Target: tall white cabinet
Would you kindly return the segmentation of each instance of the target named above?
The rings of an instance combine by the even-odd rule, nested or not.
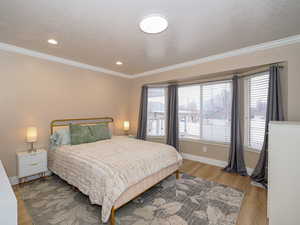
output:
[[[0,224],[3,225],[17,225],[17,201],[15,195],[13,191],[10,183],[3,166],[1,160],[0,161]]]
[[[268,178],[269,182],[268,195],[268,209],[269,225],[296,225],[300,224],[300,122],[271,122],[269,126],[269,173]]]

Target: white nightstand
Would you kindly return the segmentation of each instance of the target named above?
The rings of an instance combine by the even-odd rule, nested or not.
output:
[[[47,151],[43,149],[39,149],[35,152],[30,152],[26,151],[17,153],[18,169],[18,174],[19,182],[22,183],[24,179],[25,178],[30,176],[35,175],[45,176],[45,172],[48,170],[47,167]]]

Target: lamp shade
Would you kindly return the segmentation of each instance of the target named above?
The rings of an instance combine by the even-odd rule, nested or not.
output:
[[[35,127],[28,127],[27,130],[26,136],[27,142],[36,142],[37,140],[37,128]]]
[[[124,131],[129,131],[130,127],[130,122],[128,121],[124,121],[123,123],[123,127]]]

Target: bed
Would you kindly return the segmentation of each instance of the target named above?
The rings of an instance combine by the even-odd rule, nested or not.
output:
[[[85,194],[88,195],[91,203],[101,205],[102,213],[102,222],[108,222],[109,217],[112,225],[115,225],[115,210],[132,200],[147,190],[167,177],[175,173],[178,180],[179,174],[179,168],[182,163],[182,157],[173,147],[165,144],[144,141],[124,136],[114,136],[110,139],[91,143],[76,145],[64,145],[49,151],[49,169],[55,174]],[[92,124],[107,123],[112,127],[113,119],[109,117],[103,118],[71,119],[56,120],[51,123],[51,134],[58,130],[69,126],[69,124],[94,125]]]

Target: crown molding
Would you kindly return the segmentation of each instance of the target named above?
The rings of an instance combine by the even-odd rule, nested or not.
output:
[[[96,72],[99,72],[104,73],[110,75],[126,78],[131,78],[131,76],[127,74],[122,73],[110,70],[100,67],[98,67],[75,61],[55,56],[27,49],[8,44],[0,42],[0,50],[17,53],[42,59],[54,62],[62,63],[63,64],[72,66]]]
[[[94,66],[71,60],[31,50],[0,42],[0,50],[8,51],[39,58],[46,60],[60,63],[92,71],[104,73],[110,75],[131,79],[135,79],[138,78],[152,75],[173,70],[201,64],[230,57],[242,55],[258,51],[279,47],[297,43],[300,43],[300,34],[298,35],[290,36],[286,38],[276,40],[239,49],[198,59],[160,68],[136,74],[127,74],[110,70],[100,67]]]
[[[202,58],[195,60],[189,61],[182,63],[172,65],[153,70],[148,71],[136,74],[134,74],[129,78],[138,78],[152,75],[177,69],[183,68],[187,67],[201,64],[230,57],[242,55],[258,51],[274,48],[288,45],[296,43],[300,43],[300,35],[296,35],[294,36],[290,36],[286,38],[276,40],[259,44],[238,49],[219,54],[214,55]]]

